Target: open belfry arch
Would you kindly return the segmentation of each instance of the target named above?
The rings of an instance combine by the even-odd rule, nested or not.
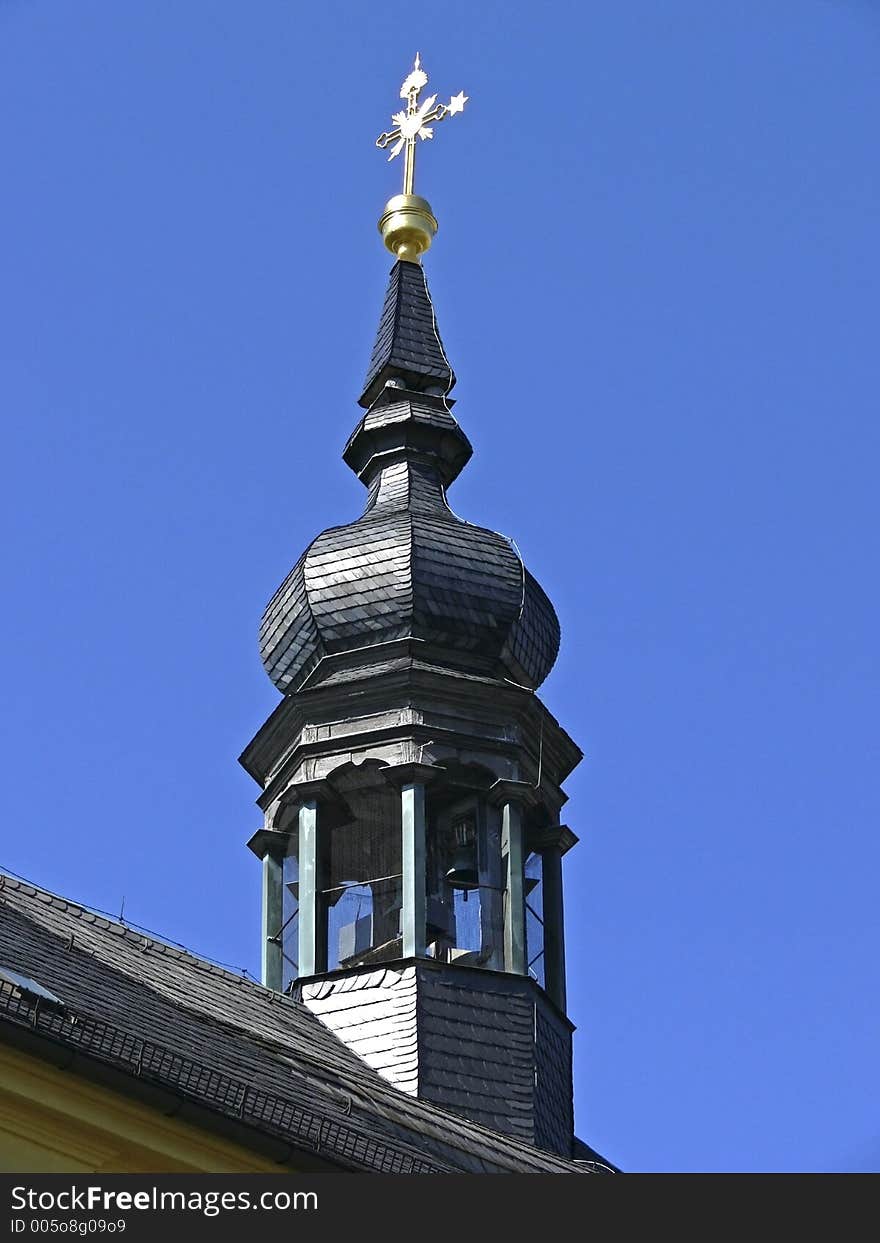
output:
[[[418,60],[400,92],[407,105],[378,144],[404,156],[404,192],[389,201],[379,223],[383,239],[395,257],[354,430],[342,456],[367,489],[362,516],[316,536],[265,608],[260,635],[261,660],[283,698],[241,757],[259,787],[263,824],[249,841],[263,868],[263,983],[298,999],[370,1066],[405,1092],[562,1155],[573,1155],[571,1025],[566,1016],[562,858],[578,839],[562,821],[565,780],[583,756],[535,693],[556,661],[560,634],[554,608],[509,539],[455,515],[446,493],[471,456],[471,445],[452,412],[455,377],[442,343],[421,260],[438,227],[430,205],[413,191],[416,144],[432,136],[431,125],[462,110],[467,96],[418,101],[428,79]]]

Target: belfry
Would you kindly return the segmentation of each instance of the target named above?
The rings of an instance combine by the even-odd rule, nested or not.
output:
[[[509,538],[457,516],[446,497],[473,451],[453,412],[454,377],[421,264],[439,226],[429,203],[415,193],[416,149],[469,102],[463,91],[439,104],[418,57],[400,92],[404,104],[376,145],[403,166],[403,186],[381,212],[379,231],[394,259],[353,430],[342,457],[365,487],[363,513],[314,537],[267,603],[260,628],[260,655],[281,698],[240,759],[260,788],[261,822],[248,843],[262,866],[261,975],[201,956],[155,931],[48,890],[0,867],[0,1168],[7,1173],[95,1176],[93,1191],[115,1174],[144,1174],[154,1193],[184,1197],[185,1181],[171,1194],[154,1176],[261,1175],[239,1191],[192,1191],[187,1210],[207,1217],[209,1204],[274,1211],[300,1207],[285,1188],[318,1202],[310,1180],[319,1174],[587,1174],[618,1171],[573,1132],[572,1025],[566,1014],[562,858],[578,839],[562,821],[563,783],[583,756],[536,693],[558,656],[560,633],[554,608]],[[357,1197],[327,1195],[361,1222],[371,1202],[360,1186]],[[500,1197],[513,1214],[519,1202],[505,1190]],[[42,1206],[29,1229],[50,1221]]]
[[[561,634],[553,606],[509,539],[453,513],[446,494],[471,457],[472,447],[452,412],[454,379],[421,262],[438,227],[430,205],[414,193],[415,150],[439,122],[464,110],[463,92],[444,105],[420,95],[428,80],[418,58],[400,91],[406,106],[376,145],[404,158],[403,192],[389,201],[378,224],[386,247],[395,255],[356,424],[342,455],[367,490],[362,516],[317,535],[298,559],[266,607],[260,632],[260,657],[282,699],[242,755],[242,764],[259,785],[263,824],[248,843],[262,863],[262,983],[299,1000],[348,1047],[400,1090],[567,1158],[574,1155],[571,1032],[566,1013],[562,859],[578,839],[562,821],[563,784],[582,754],[536,695],[556,659]]]

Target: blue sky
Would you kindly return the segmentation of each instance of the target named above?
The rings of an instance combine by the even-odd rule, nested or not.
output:
[[[258,969],[259,872],[244,843],[259,823],[253,786],[235,759],[278,698],[257,660],[256,629],[265,600],[316,532],[359,513],[362,489],[338,457],[351,428],[389,269],[374,224],[398,177],[374,148],[417,47],[441,96],[464,89],[471,102],[421,153],[419,182],[441,226],[426,267],[474,458],[449,497],[458,514],[513,535],[563,621],[563,653],[541,696],[587,754],[569,783],[568,821],[582,838],[567,864],[568,959],[579,1133],[628,1170],[873,1170],[880,1169],[878,823],[878,390],[880,6],[868,0],[635,0],[425,5],[238,1],[0,0],[0,408],[2,865],[82,901],[125,915],[223,961]]]

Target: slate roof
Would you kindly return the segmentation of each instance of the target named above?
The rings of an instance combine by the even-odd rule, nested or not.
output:
[[[391,388],[386,389],[358,423],[343,451],[343,460],[368,486],[380,478],[382,459],[385,455],[406,453],[412,456],[424,455],[433,463],[445,488],[450,485],[470,459],[473,448],[443,399]]]
[[[390,377],[400,377],[408,390],[421,391],[427,388],[436,388],[448,394],[455,382],[455,377],[447,359],[439,335],[423,268],[417,262],[397,261],[392,269],[375,342],[360,403],[366,408],[372,405]]]
[[[575,1173],[609,1169],[600,1159],[568,1162],[398,1091],[363,1063],[298,1002],[156,938],[10,876],[0,875],[0,965],[35,979],[64,1003],[61,1012],[35,1001],[0,978],[0,1039],[36,1034],[85,1058],[70,1065],[111,1067],[132,1085],[155,1084],[208,1111],[210,1116],[235,1121],[253,1135],[287,1142],[300,1152],[317,1154],[340,1168],[358,1172],[432,1173],[469,1172]]]
[[[284,693],[296,692],[324,656],[374,646],[402,638],[417,638],[429,644],[436,663],[460,666],[535,688],[543,681],[555,662],[560,640],[559,623],[549,600],[505,536],[456,517],[447,504],[434,469],[403,460],[385,468],[372,483],[365,512],[356,522],[322,532],[295,565],[265,610],[260,633],[261,658],[272,681]]]
[[[357,520],[321,533],[298,560],[266,607],[260,630],[260,654],[268,674],[282,694],[296,693],[326,656],[375,646],[400,638],[420,639],[430,646],[429,658],[438,663],[537,688],[554,665],[560,641],[559,625],[551,602],[522,562],[512,542],[499,533],[459,518],[447,504],[446,490],[472,454],[470,444],[451,413],[445,394],[430,393],[431,384],[451,384],[453,377],[443,353],[421,266],[400,261],[393,269],[364,397],[372,403],[347,443],[343,456],[369,490],[364,514]]]

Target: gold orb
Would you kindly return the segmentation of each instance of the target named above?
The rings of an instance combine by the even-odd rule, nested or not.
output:
[[[387,203],[378,224],[386,248],[399,259],[419,263],[422,255],[430,246],[439,226],[426,199],[412,194],[400,194],[391,198]]]

